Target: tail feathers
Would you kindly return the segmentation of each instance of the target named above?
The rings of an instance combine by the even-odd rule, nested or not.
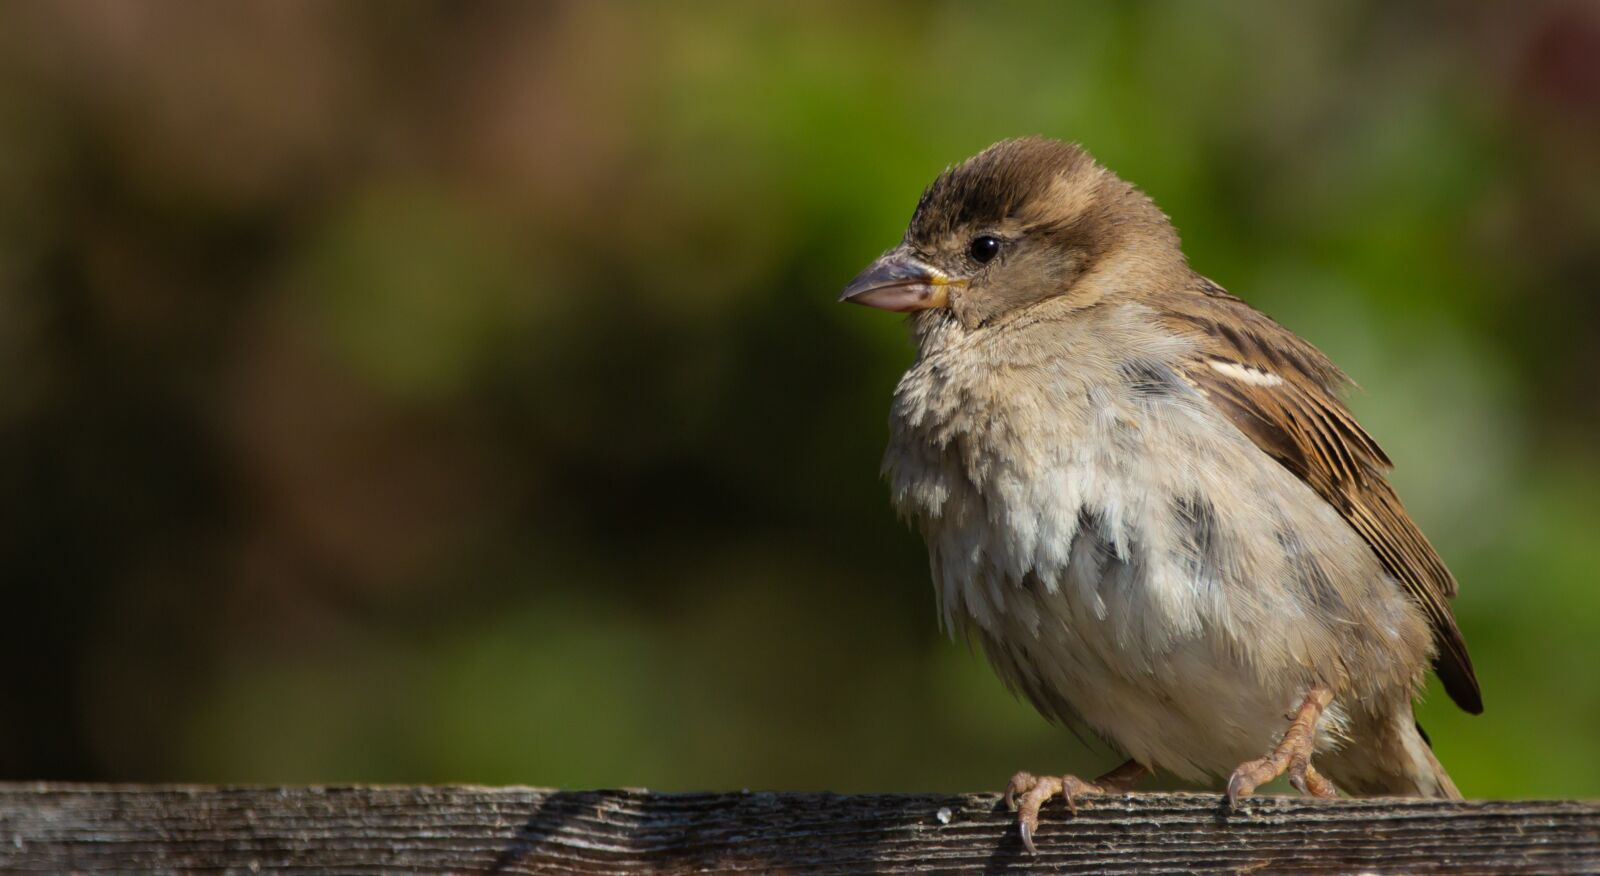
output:
[[[1433,752],[1419,726],[1407,714],[1398,719],[1372,722],[1364,734],[1358,726],[1349,741],[1340,751],[1319,755],[1315,761],[1345,793],[1365,796],[1403,796],[1459,800],[1463,797]]]

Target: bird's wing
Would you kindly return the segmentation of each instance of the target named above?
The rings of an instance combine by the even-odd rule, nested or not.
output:
[[[1197,287],[1162,301],[1160,309],[1177,329],[1198,337],[1200,349],[1182,368],[1184,376],[1260,448],[1312,487],[1365,539],[1390,574],[1401,582],[1427,613],[1439,646],[1434,668],[1451,698],[1469,714],[1483,711],[1479,687],[1466,647],[1446,599],[1458,592],[1453,576],[1407,513],[1384,474],[1393,464],[1338,398],[1349,380],[1316,348],[1208,280],[1197,278]]]

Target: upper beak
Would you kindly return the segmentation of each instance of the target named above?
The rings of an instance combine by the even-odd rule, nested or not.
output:
[[[904,312],[941,307],[948,303],[948,286],[959,281],[901,251],[895,251],[886,255],[867,267],[848,284],[838,299],[894,312]]]

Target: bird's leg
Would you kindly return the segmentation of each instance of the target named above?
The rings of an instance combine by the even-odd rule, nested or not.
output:
[[[1027,772],[1018,772],[1011,780],[1004,797],[1007,807],[1018,813],[1018,822],[1023,844],[1031,854],[1036,851],[1032,836],[1037,827],[1040,809],[1047,800],[1058,795],[1065,798],[1069,811],[1076,813],[1076,799],[1078,795],[1117,793],[1127,791],[1139,780],[1151,774],[1148,768],[1134,760],[1128,761],[1090,782],[1070,775],[1037,777]]]
[[[1287,772],[1292,785],[1303,793],[1323,797],[1336,797],[1337,792],[1333,785],[1316,771],[1311,762],[1318,719],[1334,697],[1332,690],[1322,683],[1312,687],[1301,705],[1292,716],[1289,726],[1276,748],[1265,757],[1243,763],[1233,771],[1227,787],[1227,795],[1230,808],[1236,808],[1239,797],[1250,794],[1259,786]]]

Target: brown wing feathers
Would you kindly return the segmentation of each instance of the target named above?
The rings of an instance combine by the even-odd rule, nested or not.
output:
[[[1200,279],[1199,295],[1190,290],[1163,301],[1160,308],[1181,329],[1198,334],[1202,341],[1201,354],[1185,368],[1185,376],[1228,416],[1255,444],[1315,489],[1366,540],[1385,567],[1415,597],[1431,621],[1439,648],[1434,667],[1451,699],[1473,715],[1482,711],[1481,695],[1467,650],[1446,600],[1458,591],[1454,578],[1406,512],[1384,476],[1392,462],[1338,399],[1348,380],[1326,357],[1307,343],[1209,281]]]

